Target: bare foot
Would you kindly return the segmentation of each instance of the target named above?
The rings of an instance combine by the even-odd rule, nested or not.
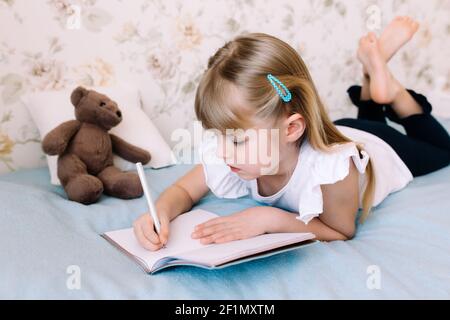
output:
[[[394,18],[391,22],[385,29],[381,35],[379,41],[380,45],[380,49],[384,58],[386,62],[390,60],[400,48],[408,42],[413,36],[417,31],[419,27],[419,23],[414,20],[410,17],[406,16],[399,16]]]
[[[417,31],[419,27],[419,23],[414,20],[410,17],[406,16],[398,16],[392,20],[390,24],[386,27],[381,35],[379,40],[379,44],[380,50],[386,62],[388,62],[396,53],[402,47],[412,38]],[[368,72],[363,66],[363,73],[365,77],[368,77]]]
[[[363,65],[370,79],[370,95],[372,100],[380,104],[389,104],[394,100],[401,88],[400,84],[393,78],[386,64],[386,62],[382,54],[379,46],[379,42],[376,36],[372,31],[368,34],[360,39],[358,51],[358,58]]]

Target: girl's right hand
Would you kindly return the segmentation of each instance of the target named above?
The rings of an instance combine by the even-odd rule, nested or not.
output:
[[[170,221],[167,214],[161,212],[157,213],[159,218],[161,227],[161,231],[159,235],[156,232],[154,227],[153,220],[149,212],[142,214],[139,218],[134,221],[133,225],[134,233],[137,239],[141,246],[148,250],[153,251],[157,251],[167,243],[169,235],[169,227]]]

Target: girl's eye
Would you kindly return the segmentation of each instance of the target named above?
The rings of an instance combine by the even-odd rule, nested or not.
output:
[[[247,140],[243,139],[241,140],[233,140],[233,143],[235,146],[244,144],[246,141]]]
[[[107,104],[104,102],[100,102],[100,106],[103,107]]]
[[[228,141],[227,142],[231,143],[235,146],[237,146],[245,144],[248,139],[246,138],[248,137],[242,138],[237,138],[239,137],[229,135],[224,138]]]

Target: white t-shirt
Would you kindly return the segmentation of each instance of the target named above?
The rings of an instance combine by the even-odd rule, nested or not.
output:
[[[389,194],[405,187],[413,178],[411,172],[393,149],[385,141],[370,133],[360,130],[343,126],[336,126],[340,132],[352,140],[364,145],[360,158],[358,150],[354,142],[345,143],[335,146],[331,153],[321,151],[313,149],[308,139],[304,140],[300,148],[299,155],[295,169],[287,184],[274,194],[270,196],[261,196],[258,192],[257,179],[247,180],[241,178],[226,165],[225,161],[217,156],[217,138],[213,136],[203,140],[199,150],[199,159],[202,164],[207,184],[213,194],[220,198],[229,198],[234,199],[249,195],[257,201],[289,211],[299,213],[298,219],[306,223],[323,212],[323,200],[320,185],[325,184],[332,184],[345,178],[349,172],[349,158],[351,158],[359,172],[359,208],[362,208],[362,198],[366,182],[365,170],[370,156],[376,181],[373,207],[378,205]]]

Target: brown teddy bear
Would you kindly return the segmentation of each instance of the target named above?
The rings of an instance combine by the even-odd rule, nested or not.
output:
[[[149,162],[151,158],[150,154],[144,150],[128,143],[122,139],[107,132],[122,121],[122,115],[116,102],[104,95],[95,91],[86,89],[78,86],[71,94],[71,101],[75,108],[75,120],[71,120],[61,124],[46,135],[42,142],[42,147],[45,153],[51,155],[58,155],[57,174],[70,200],[76,201],[85,204],[90,204],[96,202],[104,191],[109,195],[124,199],[129,199],[142,196],[143,191],[137,174],[129,172],[123,172],[113,165],[113,152],[123,158],[134,163],[139,162],[145,164]]]

